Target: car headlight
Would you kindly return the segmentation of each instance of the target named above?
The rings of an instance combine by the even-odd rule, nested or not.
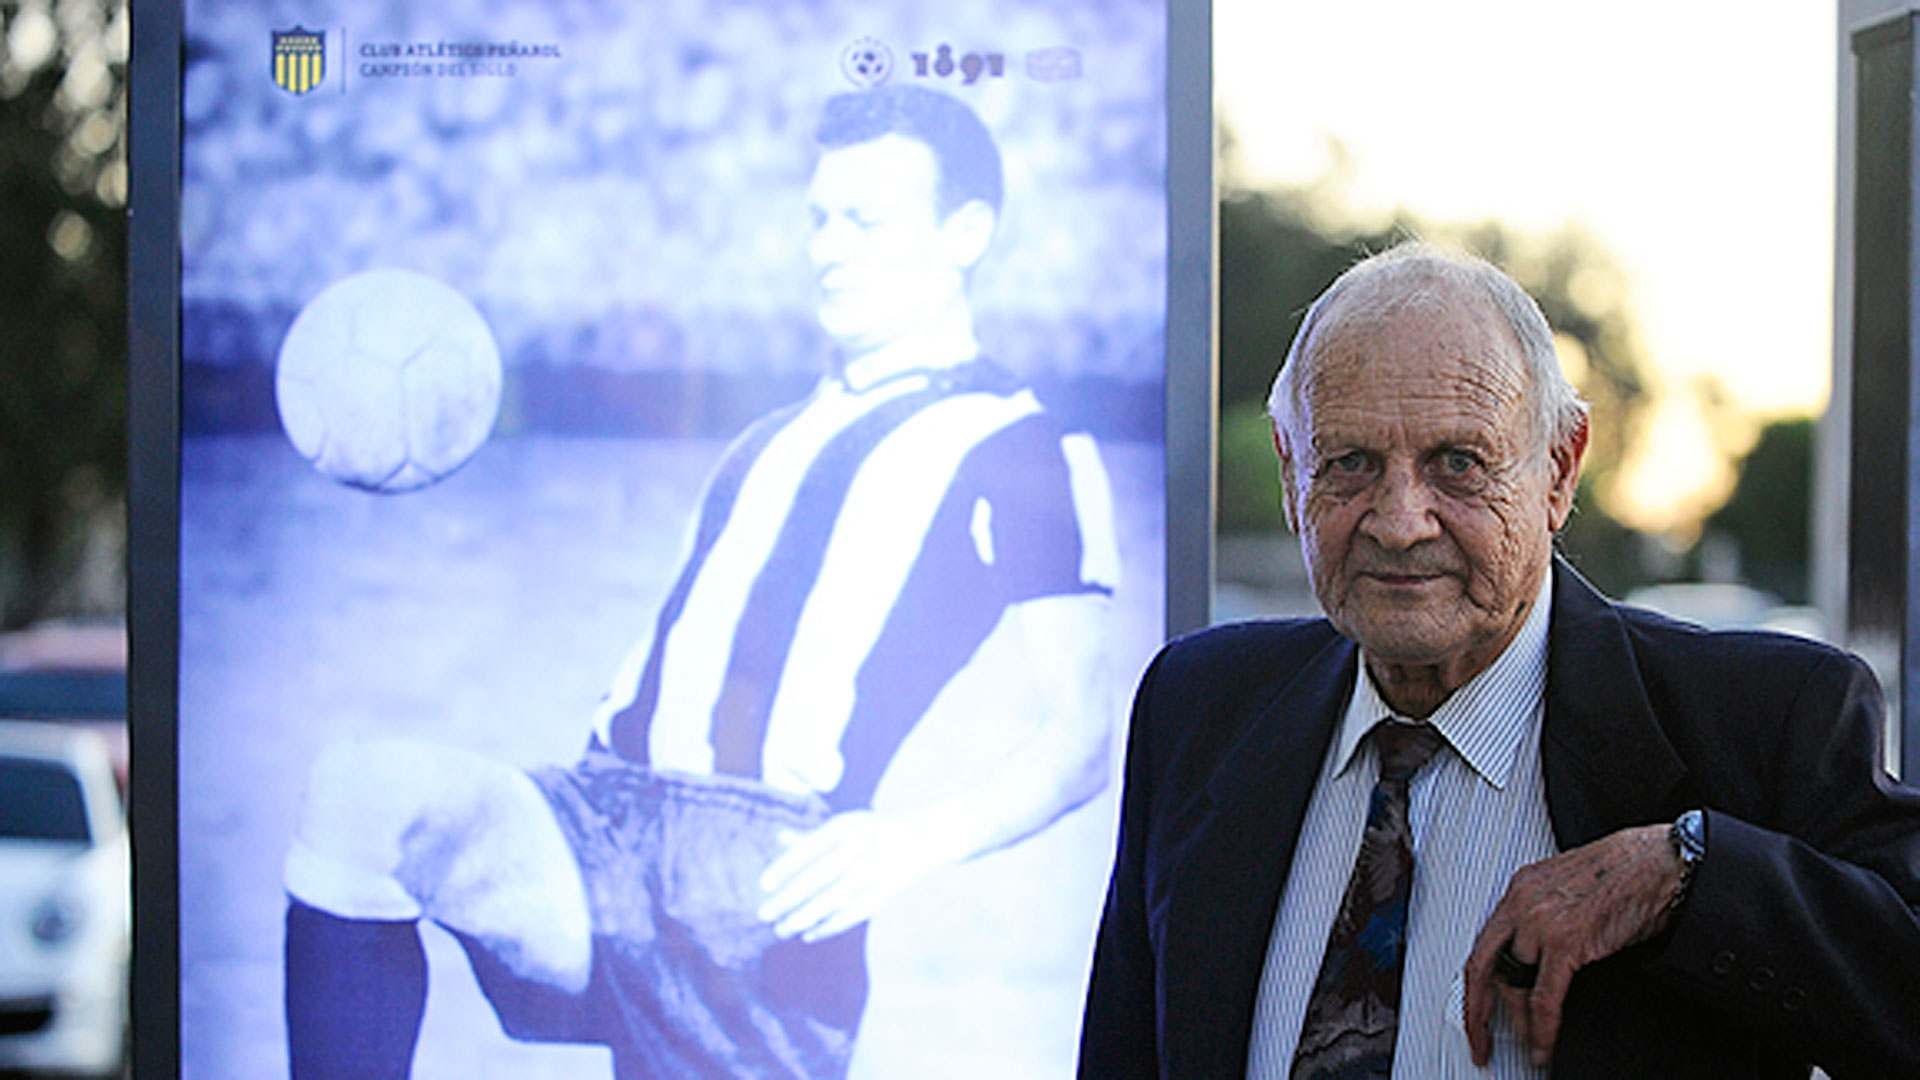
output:
[[[84,912],[81,905],[69,897],[55,896],[45,900],[34,910],[30,924],[30,930],[35,940],[48,947],[57,947],[77,935],[83,923]]]

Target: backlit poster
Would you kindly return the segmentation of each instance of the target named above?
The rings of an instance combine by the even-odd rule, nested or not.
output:
[[[1087,964],[1109,863],[1129,688],[1167,628],[1168,10],[1162,1],[1014,0],[951,4],[533,0],[187,0],[181,10],[178,241],[177,1003],[181,1076],[648,1077],[1025,1077],[1070,1073]]]

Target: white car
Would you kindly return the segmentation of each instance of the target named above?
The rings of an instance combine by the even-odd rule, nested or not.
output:
[[[123,1066],[127,1026],[127,968],[130,952],[129,845],[108,742],[98,732],[75,725],[0,720],[0,1071],[20,1069],[68,1074],[117,1076]]]

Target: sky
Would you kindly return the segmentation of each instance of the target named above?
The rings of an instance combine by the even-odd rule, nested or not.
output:
[[[1740,412],[1759,419],[1814,413],[1824,407],[1830,377],[1834,195],[1836,11],[1830,0],[1731,3],[1726,0],[1345,0],[1214,0],[1216,96],[1250,182],[1304,183],[1327,173],[1336,141],[1350,159],[1349,196],[1362,213],[1405,208],[1432,222],[1498,219],[1525,230],[1579,224],[1611,250],[1630,277],[1629,293],[1660,397],[1646,445],[1628,472],[1622,515],[1645,527],[1674,527],[1723,495],[1732,478],[1717,447],[1752,437],[1751,425],[1714,433],[1693,394],[1703,376],[1717,381]]]

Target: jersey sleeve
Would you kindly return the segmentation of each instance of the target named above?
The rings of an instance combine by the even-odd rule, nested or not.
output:
[[[1045,414],[1034,414],[1002,429],[976,447],[962,466],[954,494],[965,501],[969,536],[986,575],[1007,603],[1058,595],[1113,592],[1120,572],[1110,484],[1096,444],[1085,432],[1065,432]]]

